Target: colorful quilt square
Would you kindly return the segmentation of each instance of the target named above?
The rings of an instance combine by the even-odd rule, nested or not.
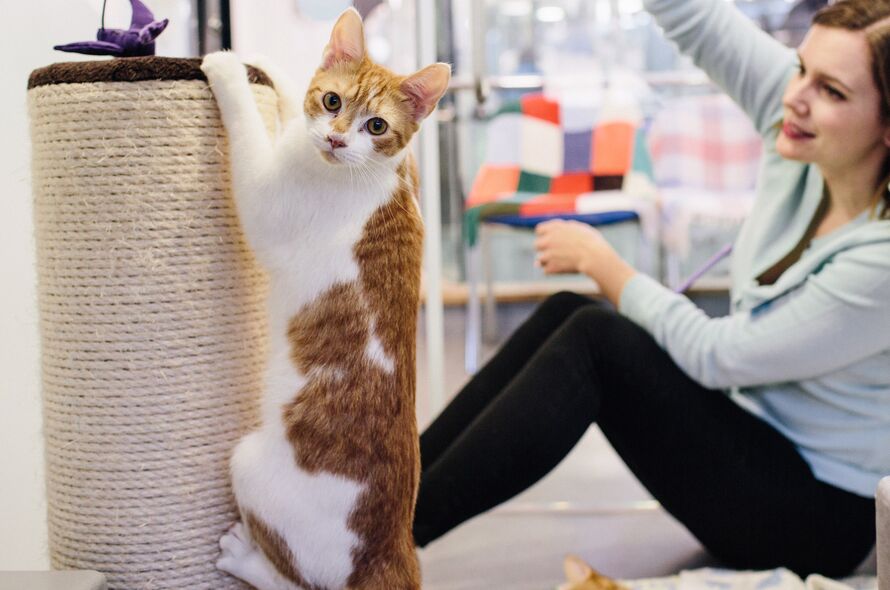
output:
[[[650,153],[647,148],[646,130],[641,127],[636,129],[635,133],[633,158],[632,165],[632,170],[641,174],[651,179],[654,179],[654,169]]]
[[[523,116],[519,113],[505,113],[497,116],[488,123],[486,134],[487,141],[485,161],[487,164],[500,165],[520,165],[520,157],[521,133],[522,127],[521,123]]]
[[[594,175],[623,175],[630,169],[633,153],[634,127],[628,122],[609,122],[598,126],[594,131],[591,164],[591,170]]]
[[[522,113],[522,104],[518,101],[509,101],[502,104],[494,114],[494,118],[496,118],[502,114],[509,113]]]
[[[587,172],[571,173],[558,176],[552,179],[550,190],[551,193],[560,193],[565,194],[587,192],[593,190],[593,177]]]
[[[563,172],[563,158],[564,142],[562,130],[559,126],[539,119],[524,116],[521,122],[520,168],[535,174],[553,177]]]
[[[517,192],[536,193],[546,193],[550,191],[551,181],[551,177],[532,173],[525,170],[521,170],[518,180],[518,185]]]
[[[472,207],[496,200],[502,195],[515,193],[518,189],[520,182],[520,171],[518,166],[496,166],[484,165],[475,178],[467,203],[467,207]]]
[[[552,214],[563,213],[574,213],[579,194],[549,194],[541,195],[520,205],[519,210],[520,215],[527,216]]]
[[[528,116],[548,122],[559,126],[561,122],[560,115],[560,106],[558,102],[551,100],[540,94],[525,94],[520,100],[522,113]]]
[[[564,136],[564,161],[563,170],[566,172],[589,172],[591,159],[592,135],[592,129],[588,128],[586,131],[574,132],[566,132]]]
[[[624,175],[593,175],[593,191],[619,190],[622,188],[624,180]]]

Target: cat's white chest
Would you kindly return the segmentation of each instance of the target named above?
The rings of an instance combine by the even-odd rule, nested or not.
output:
[[[277,306],[282,319],[286,321],[298,312],[301,307],[312,302],[334,285],[353,282],[359,279],[359,267],[354,255],[355,246],[361,238],[367,216],[363,219],[358,218],[362,211],[341,211],[342,216],[320,215],[309,221],[292,242],[283,244],[274,251],[279,263],[274,272],[273,283],[275,292],[270,295],[277,300]]]
[[[280,292],[272,295],[279,297],[284,307],[280,312],[293,315],[304,305],[313,301],[333,285],[357,281],[360,269],[354,255],[355,246],[363,237],[366,224],[376,210],[390,199],[397,184],[396,172],[387,169],[361,172],[324,163],[314,149],[303,141],[295,147],[296,158],[279,165],[279,179],[272,185],[278,205],[274,214],[280,217],[280,236],[269,236],[277,242],[271,249],[273,281]]]
[[[295,195],[293,207],[299,207],[301,201],[315,210],[294,212],[291,218],[297,220],[292,229],[291,239],[283,242],[272,251],[277,263],[273,271],[275,282],[282,291],[279,296],[288,298],[287,312],[295,313],[302,306],[313,301],[331,287],[339,283],[349,283],[359,279],[358,262],[355,258],[355,247],[362,238],[365,225],[378,206],[369,196],[341,191],[331,197],[321,192],[311,194],[311,185],[299,189],[301,194]],[[324,193],[332,192],[329,188]]]
[[[270,288],[268,308],[271,343],[264,401],[264,418],[268,421],[278,421],[281,407],[291,402],[306,382],[306,376],[298,371],[292,360],[292,343],[288,337],[290,323],[304,307],[311,304],[336,285],[353,283],[359,280],[360,269],[354,253],[356,245],[364,236],[365,227],[369,219],[388,198],[396,183],[395,178],[387,185],[359,190],[353,183],[339,181],[324,174],[327,170],[312,170],[285,180],[277,197],[285,200],[280,213],[286,222],[287,238],[268,236],[276,241],[268,250],[270,262]],[[374,318],[368,318],[372,335],[371,348],[377,342],[374,334]],[[392,361],[377,353],[374,358],[385,364]]]

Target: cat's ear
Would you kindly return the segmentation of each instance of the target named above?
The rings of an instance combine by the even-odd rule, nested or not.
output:
[[[438,63],[429,66],[410,76],[401,83],[400,89],[409,99],[413,108],[413,114],[415,121],[419,121],[430,114],[448,87],[451,75],[451,69],[448,64]]]
[[[574,583],[582,582],[592,578],[594,573],[591,567],[579,557],[575,555],[568,555],[564,560],[564,571],[569,582]]]
[[[324,51],[321,69],[328,69],[338,63],[358,63],[364,58],[365,52],[364,34],[361,16],[355,8],[349,8],[340,15],[333,28],[329,42]]]

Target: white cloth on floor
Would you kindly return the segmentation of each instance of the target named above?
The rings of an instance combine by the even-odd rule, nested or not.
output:
[[[710,568],[683,571],[678,575],[667,577],[619,581],[630,590],[877,590],[877,578],[873,576],[861,576],[836,580],[813,574],[803,580],[791,571],[783,568],[764,571],[739,571]]]

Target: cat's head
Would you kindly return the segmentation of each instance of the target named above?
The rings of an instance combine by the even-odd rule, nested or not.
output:
[[[450,78],[450,66],[440,63],[429,66],[409,76],[400,76],[372,62],[366,53],[361,17],[355,9],[348,9],[338,18],[323,54],[322,63],[310,83],[304,104],[307,126],[312,142],[326,161],[335,165],[362,166],[369,162],[395,162],[425,117],[430,114],[447,88]]]
[[[560,590],[625,590],[627,589],[613,580],[601,574],[592,568],[578,556],[572,555],[568,555],[564,561],[564,570],[568,581],[557,589]]]

